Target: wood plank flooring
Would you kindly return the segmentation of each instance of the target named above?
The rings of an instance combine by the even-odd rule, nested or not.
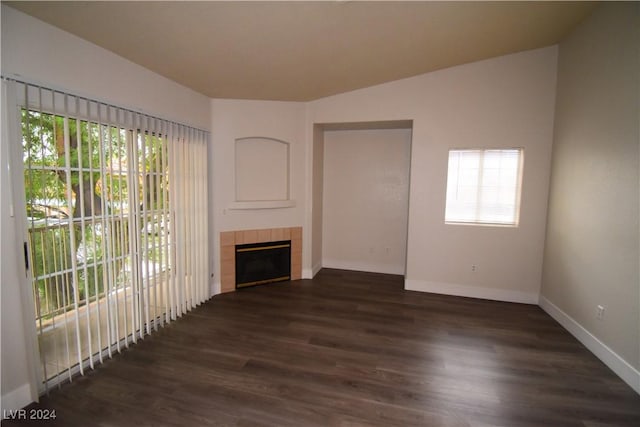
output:
[[[323,269],[314,279],[268,285],[220,295],[96,369],[57,390],[27,409],[56,409],[56,422],[30,422],[35,425],[86,426],[398,426],[580,426],[585,427],[640,426],[640,397],[537,306],[505,303],[403,291],[403,277]],[[2,426],[23,425],[6,419]]]

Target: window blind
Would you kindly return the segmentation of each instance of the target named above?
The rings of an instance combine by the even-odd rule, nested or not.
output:
[[[10,142],[21,145],[24,168],[23,186],[29,261],[28,276],[32,289],[40,359],[39,367],[42,391],[80,374],[187,312],[208,298],[207,132],[105,103],[26,83],[3,79],[6,107],[17,109],[18,130]]]
[[[446,223],[467,223],[509,225],[518,225],[519,211],[522,161],[523,153],[522,149],[458,149],[449,151],[445,219]]]

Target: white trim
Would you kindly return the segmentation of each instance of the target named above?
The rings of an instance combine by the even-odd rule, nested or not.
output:
[[[296,200],[267,200],[265,201],[239,201],[233,202],[228,205],[228,209],[233,210],[265,209],[286,208],[296,207]]]
[[[2,395],[2,408],[3,420],[5,411],[13,410],[13,411],[21,409],[33,402],[31,395],[31,388],[29,383],[26,383],[7,393]]]
[[[25,402],[20,408],[34,401],[38,401],[39,378],[41,378],[40,354],[38,349],[35,319],[35,303],[31,285],[32,271],[21,263],[17,270],[19,274],[20,300],[23,325],[23,336],[26,353],[26,361],[28,368],[26,393],[24,390],[24,385],[10,392],[9,396],[17,397],[14,393],[25,393],[26,397],[18,400],[18,404]],[[8,138],[8,141],[20,141],[21,131],[21,117],[19,113],[21,105],[18,101],[18,83],[10,80],[3,80],[4,93],[6,97],[3,101],[5,110],[2,118],[4,128],[2,138]],[[9,156],[7,160],[13,167],[10,171],[12,191],[11,195],[14,208],[21,208],[25,212],[26,201],[25,197],[23,156],[21,144],[9,144]],[[23,250],[23,243],[28,241],[26,214],[14,215],[16,230],[14,247],[19,255]],[[6,396],[2,396],[3,402]]]
[[[322,266],[321,262],[316,263],[311,269],[307,268],[304,268],[302,272],[302,278],[305,279],[313,279],[317,273],[321,270]]]
[[[221,285],[220,281],[214,281],[210,286],[211,296],[213,296],[217,295],[221,293]]]
[[[313,277],[313,270],[308,268],[303,268],[302,271],[302,279],[312,279]]]
[[[408,290],[441,294],[467,297],[509,302],[532,304],[538,304],[538,292],[526,292],[511,290],[461,284],[426,281],[410,279],[405,279],[405,290]]]
[[[640,372],[631,365],[590,332],[581,325],[574,319],[543,296],[540,296],[539,306],[575,337],[579,341],[633,389],[640,395]]]
[[[404,266],[400,266],[389,264],[385,264],[361,262],[355,262],[336,260],[331,259],[327,260],[326,259],[322,261],[322,268],[327,268],[357,271],[386,274],[403,275],[405,274]]]
[[[312,277],[316,277],[315,276],[322,268],[322,261],[320,261],[312,267]]]

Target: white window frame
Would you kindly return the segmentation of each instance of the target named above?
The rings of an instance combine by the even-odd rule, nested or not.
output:
[[[522,186],[522,180],[524,164],[524,147],[512,147],[510,148],[453,148],[448,151],[447,183],[445,201],[445,224],[457,225],[472,225],[510,227],[519,227]],[[510,187],[515,187],[513,196],[509,195],[510,201],[502,203],[494,201],[493,206],[483,201],[489,187],[484,185],[485,173],[485,158],[488,152],[502,152],[506,154],[514,151],[518,153],[517,164],[517,169],[514,176],[510,167],[513,181],[507,184],[500,183],[497,189],[493,186],[494,190],[498,192],[510,191]],[[460,213],[463,209],[460,205],[465,202],[456,201],[455,195],[461,191],[460,175],[465,172],[458,164],[454,170],[451,163],[461,160],[452,156],[465,153],[477,154],[478,158],[477,167],[467,169],[466,173],[472,174],[477,171],[475,190],[467,188],[469,192],[474,193],[475,201],[466,200],[468,210],[465,215]],[[499,219],[499,215],[487,215],[487,210],[492,208],[495,210],[506,209],[513,205],[512,220]],[[508,173],[506,168],[502,169],[498,168],[498,174]],[[454,212],[457,207],[458,213]],[[454,180],[452,174],[456,175]]]

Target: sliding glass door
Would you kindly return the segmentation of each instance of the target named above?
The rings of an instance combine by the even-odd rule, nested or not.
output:
[[[140,339],[208,298],[206,133],[169,122],[55,91],[13,82],[19,86],[20,132],[24,170],[24,195],[27,230],[25,248],[32,291],[40,361],[39,366],[43,390],[73,377]]]

